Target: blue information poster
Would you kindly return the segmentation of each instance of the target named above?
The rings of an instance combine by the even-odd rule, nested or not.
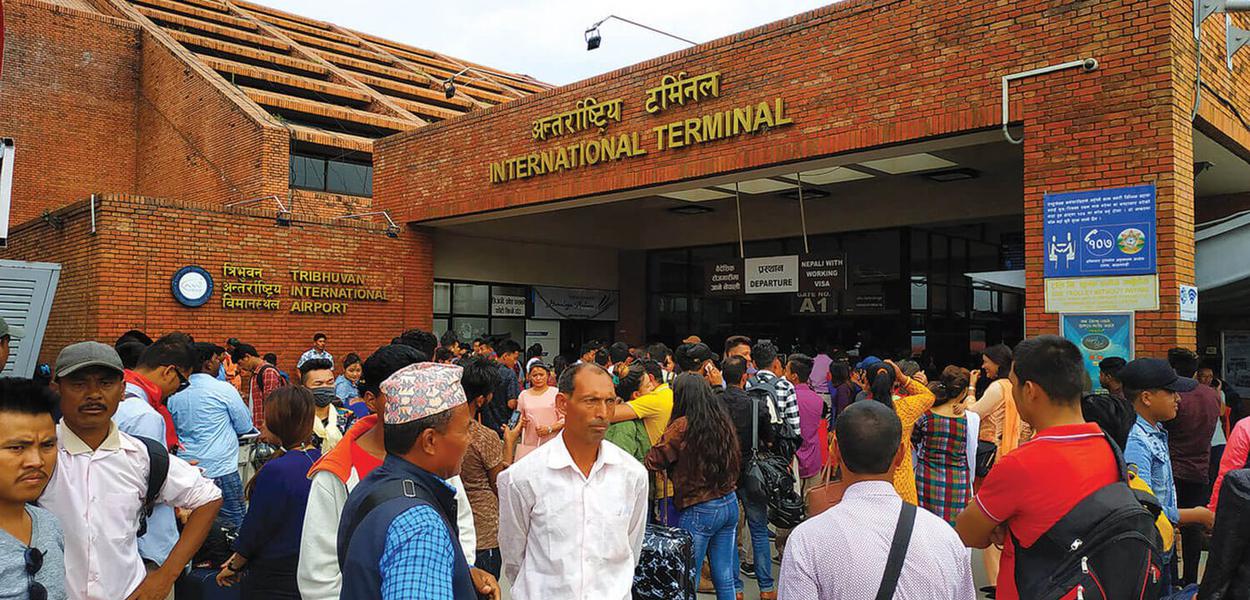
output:
[[[1095,389],[1100,389],[1099,378],[1099,361],[1109,357],[1120,357],[1129,362],[1134,359],[1133,322],[1133,313],[1104,313],[1100,314],[1061,314],[1061,333],[1064,338],[1074,343],[1082,353],[1085,369],[1089,374]]]
[[[1152,185],[1045,195],[1043,231],[1044,243],[1044,277],[1067,277],[1145,275],[1156,273],[1156,187]]]

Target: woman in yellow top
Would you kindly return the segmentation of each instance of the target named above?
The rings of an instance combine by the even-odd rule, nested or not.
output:
[[[914,504],[918,504],[918,499],[912,455],[911,436],[915,424],[934,404],[935,396],[924,384],[908,376],[892,361],[887,360],[882,363],[876,363],[866,367],[866,378],[869,385],[867,398],[879,401],[894,409],[902,424],[902,441],[904,457],[894,476],[894,486],[898,494],[904,501]],[[898,393],[894,394],[897,386]]]

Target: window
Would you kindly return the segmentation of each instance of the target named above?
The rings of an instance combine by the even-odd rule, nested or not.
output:
[[[291,187],[320,190],[325,189],[325,160],[317,158],[292,154],[290,158],[290,180],[289,184]]]
[[[326,162],[327,167],[326,182],[326,190],[330,192],[362,196],[372,196],[373,170],[371,166],[330,160]]]
[[[361,196],[372,196],[373,168],[370,164],[299,154],[293,152],[290,156],[289,185],[294,188],[306,189]]]
[[[459,315],[489,315],[490,302],[489,285],[461,284],[453,284],[452,313]]]

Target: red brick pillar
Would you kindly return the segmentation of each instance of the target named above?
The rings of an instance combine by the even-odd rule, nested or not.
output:
[[[426,330],[432,330],[433,322],[434,238],[428,229],[420,227],[407,227],[401,231],[400,236],[405,242],[405,250],[408,254],[406,274],[403,279],[404,300],[403,309],[403,323],[405,328],[416,327]]]
[[[1184,93],[1168,70],[1167,36],[1161,46],[1143,54],[1129,41],[1125,47],[1104,47],[1097,52],[1102,68],[1089,74],[1077,69],[1044,75],[1012,84],[1013,117],[1024,124],[1024,193],[1027,285],[1026,332],[1029,336],[1060,333],[1058,315],[1045,312],[1044,283],[1043,196],[1052,193],[1153,184],[1157,186],[1157,258],[1160,300],[1158,310],[1136,312],[1135,340],[1137,357],[1161,357],[1172,346],[1195,347],[1195,324],[1179,321],[1178,285],[1194,283],[1192,138],[1187,106],[1182,106]]]

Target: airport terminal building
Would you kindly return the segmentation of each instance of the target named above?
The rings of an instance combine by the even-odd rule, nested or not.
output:
[[[65,266],[43,351],[47,357],[74,338],[110,338],[131,327],[248,339],[293,357],[315,329],[330,333],[332,349],[368,351],[407,325],[455,330],[463,337],[503,333],[567,353],[587,339],[674,342],[694,333],[715,344],[736,332],[773,340],[785,350],[827,342],[847,348],[926,351],[940,364],[962,361],[986,345],[1057,332],[1087,341],[1087,351],[1157,355],[1173,345],[1190,346],[1250,378],[1250,267],[1250,75],[1250,50],[1226,56],[1226,34],[1250,26],[1250,14],[1214,15],[1196,27],[1192,2],[1017,2],[989,5],[952,1],[848,0],[560,88],[251,4],[210,0],[11,0],[0,94],[0,135],[15,139],[14,224],[1,258],[58,262]],[[449,101],[442,82],[464,67],[472,68]]]

